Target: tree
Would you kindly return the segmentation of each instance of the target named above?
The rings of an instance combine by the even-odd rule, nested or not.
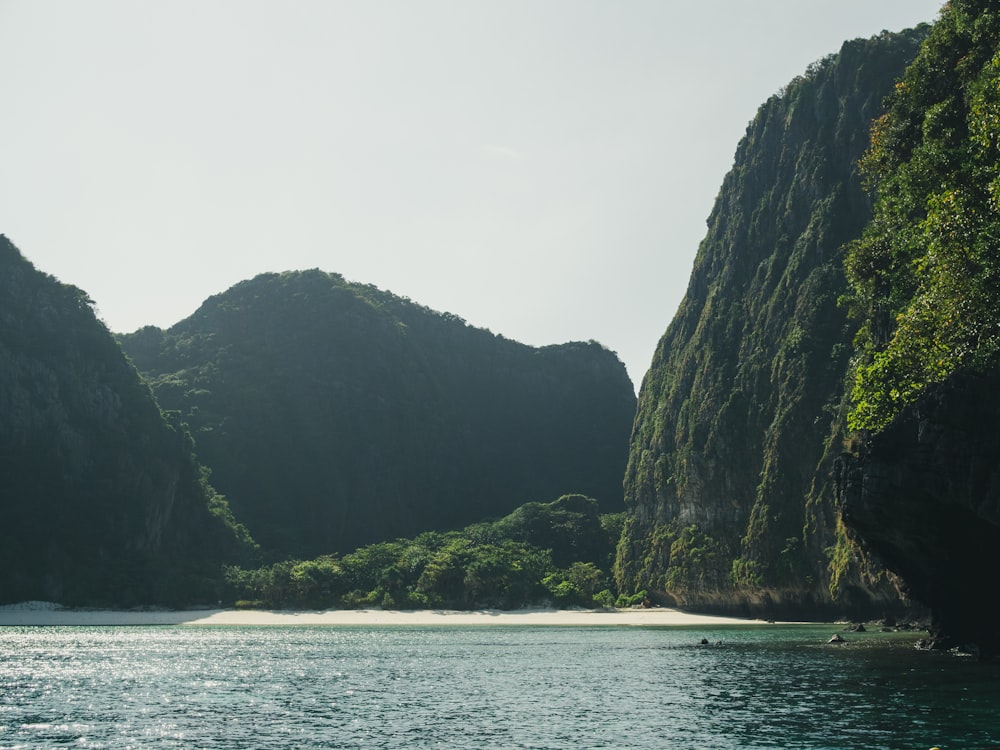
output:
[[[881,430],[905,405],[914,402],[928,387],[961,369],[983,370],[997,362],[1000,351],[1000,51],[1000,3],[966,0],[948,3],[917,58],[891,95],[888,111],[873,127],[871,145],[861,164],[876,199],[873,219],[861,238],[850,246],[846,261],[852,303],[863,324],[857,340],[863,357],[856,368],[849,425],[853,429]]]

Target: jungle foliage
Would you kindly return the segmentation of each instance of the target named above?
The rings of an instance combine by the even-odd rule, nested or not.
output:
[[[629,601],[614,594],[608,570],[620,532],[623,514],[600,514],[596,499],[570,494],[550,503],[529,502],[498,521],[476,523],[459,531],[422,533],[413,538],[374,543],[342,556],[326,555],[308,560],[290,560],[254,569],[231,567],[225,571],[230,597],[240,606],[315,609],[377,607],[401,609],[449,608],[454,609],[494,608],[510,609],[542,604],[563,607],[605,607]]]
[[[176,418],[162,414],[147,387],[93,311],[93,303],[84,292],[35,269],[5,237],[0,237],[0,566],[0,603],[42,598],[77,605],[123,605],[154,602],[176,605],[216,601],[220,593],[219,567],[223,561],[253,560],[255,548],[245,529],[235,521],[225,499],[211,488],[206,473],[193,456],[191,438]]]
[[[621,484],[635,404],[634,389],[619,358],[595,342],[533,348],[469,325],[457,316],[439,313],[369,285],[348,282],[340,276],[315,270],[258,276],[206,301],[194,315],[165,331],[150,327],[121,337],[123,347],[150,383],[161,406],[176,411],[193,432],[199,458],[212,468],[212,483],[229,498],[235,513],[274,560],[346,552],[366,544],[501,516],[526,501],[576,491],[598,499],[606,512],[621,510]]]
[[[1000,353],[1000,3],[981,0],[955,0],[946,5],[925,44],[889,98],[888,111],[874,124],[871,146],[862,160],[863,171],[876,197],[874,216],[861,239],[852,244],[846,258],[851,304],[863,323],[857,342],[863,353],[856,368],[849,422],[852,429],[879,430],[927,388],[959,370],[983,371],[997,364]]]

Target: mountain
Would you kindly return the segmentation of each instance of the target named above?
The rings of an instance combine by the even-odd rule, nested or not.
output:
[[[451,529],[507,513],[525,502],[576,492],[599,499],[604,512],[621,510],[621,477],[625,466],[636,395],[623,365],[615,355],[594,342],[532,348],[470,326],[454,315],[439,313],[368,285],[348,282],[339,275],[313,270],[257,276],[207,300],[193,315],[165,331],[150,327],[120,337],[124,349],[150,382],[159,403],[191,427],[199,458],[212,469],[212,483],[228,496],[236,514],[265,549],[277,557],[312,557],[434,529]]]
[[[888,110],[873,130],[872,145],[861,162],[875,194],[874,219],[848,252],[849,299],[862,324],[858,339],[860,349],[851,379],[852,408],[846,418],[855,435],[854,450],[842,457],[838,473],[845,523],[903,579],[912,595],[930,607],[935,647],[975,645],[983,656],[1000,655],[1000,626],[991,610],[1000,592],[993,575],[1000,547],[1000,283],[1000,13],[1000,2],[953,0],[946,5],[925,44],[888,101]]]
[[[232,521],[224,500],[211,490],[193,456],[190,439],[177,421],[164,418],[148,389],[111,334],[95,316],[88,295],[35,269],[5,236],[0,238],[0,603],[42,598],[69,604],[124,605],[142,603],[180,604],[217,599],[222,563],[246,559],[249,541]]]
[[[882,102],[917,51],[928,30],[924,28],[845,43],[837,54],[818,62],[765,103],[749,125],[708,220],[709,230],[698,252],[686,295],[658,346],[640,392],[625,481],[627,518],[616,565],[617,582],[623,592],[647,589],[657,600],[700,609],[767,616],[826,617],[848,614],[859,617],[901,611],[904,605],[891,578],[852,542],[840,520],[831,474],[845,438],[845,381],[857,326],[837,300],[847,292],[842,246],[858,237],[873,214],[856,165],[868,145],[871,122],[883,112]]]

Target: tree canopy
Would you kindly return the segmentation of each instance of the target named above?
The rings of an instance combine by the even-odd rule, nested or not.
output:
[[[530,502],[498,521],[476,523],[458,531],[422,533],[411,539],[399,539],[367,545],[343,556],[327,555],[309,560],[289,560],[256,569],[228,568],[226,575],[233,599],[245,606],[329,608],[378,606],[405,609],[441,607],[468,609],[485,607],[509,609],[540,604],[591,607],[627,603],[630,598],[613,595],[608,571],[620,533],[623,514],[599,515],[596,500],[579,495],[568,495],[549,503]]]
[[[977,0],[954,0],[946,6],[919,54],[889,97],[887,112],[873,125],[871,146],[862,160],[863,171],[876,198],[873,219],[860,239],[850,246],[846,261],[851,303],[863,322],[857,341],[862,355],[856,367],[849,424],[852,429],[880,430],[907,404],[912,403],[929,386],[962,369],[981,371],[996,364],[1000,349],[1000,115],[1000,3]]]

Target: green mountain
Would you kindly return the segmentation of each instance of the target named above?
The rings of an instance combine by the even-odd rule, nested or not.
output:
[[[830,476],[843,439],[845,377],[856,327],[837,300],[847,292],[842,245],[859,237],[871,214],[871,204],[862,187],[856,163],[868,145],[870,125],[927,33],[926,28],[845,43],[838,53],[817,63],[761,107],[740,144],[708,222],[708,232],[698,251],[686,296],[659,344],[640,393],[625,481],[627,518],[616,565],[616,577],[623,592],[646,589],[658,600],[702,609],[768,616],[863,616],[895,611],[903,605],[892,582],[848,539],[840,520]]]
[[[190,439],[176,420],[165,420],[149,391],[110,333],[95,316],[87,294],[36,270],[5,237],[0,236],[0,571],[0,602],[45,599],[71,604],[191,603],[218,599],[222,562],[245,558],[248,540],[240,539],[224,501],[209,488],[192,453]]]
[[[619,358],[593,341],[533,349],[372,287],[346,281],[339,275],[314,271],[260,275],[208,300],[190,317],[165,331],[148,327],[120,338],[124,349],[148,379],[159,403],[191,427],[199,458],[212,469],[212,483],[228,496],[237,516],[274,557],[304,557],[347,552],[362,545],[436,529],[451,529],[507,513],[522,503],[577,492],[598,499],[604,511],[621,510],[621,483],[635,403],[633,387]]]
[[[839,473],[845,522],[904,580],[912,594],[932,608],[936,645],[947,647],[974,642],[984,654],[1000,655],[1000,624],[989,614],[1000,591],[992,575],[1000,543],[1000,276],[1000,2],[951,0],[888,102],[888,111],[877,123],[863,166],[875,194],[874,219],[846,256],[851,301],[862,322],[858,362],[852,373],[852,406],[848,419],[857,437],[852,455],[843,457]]]

